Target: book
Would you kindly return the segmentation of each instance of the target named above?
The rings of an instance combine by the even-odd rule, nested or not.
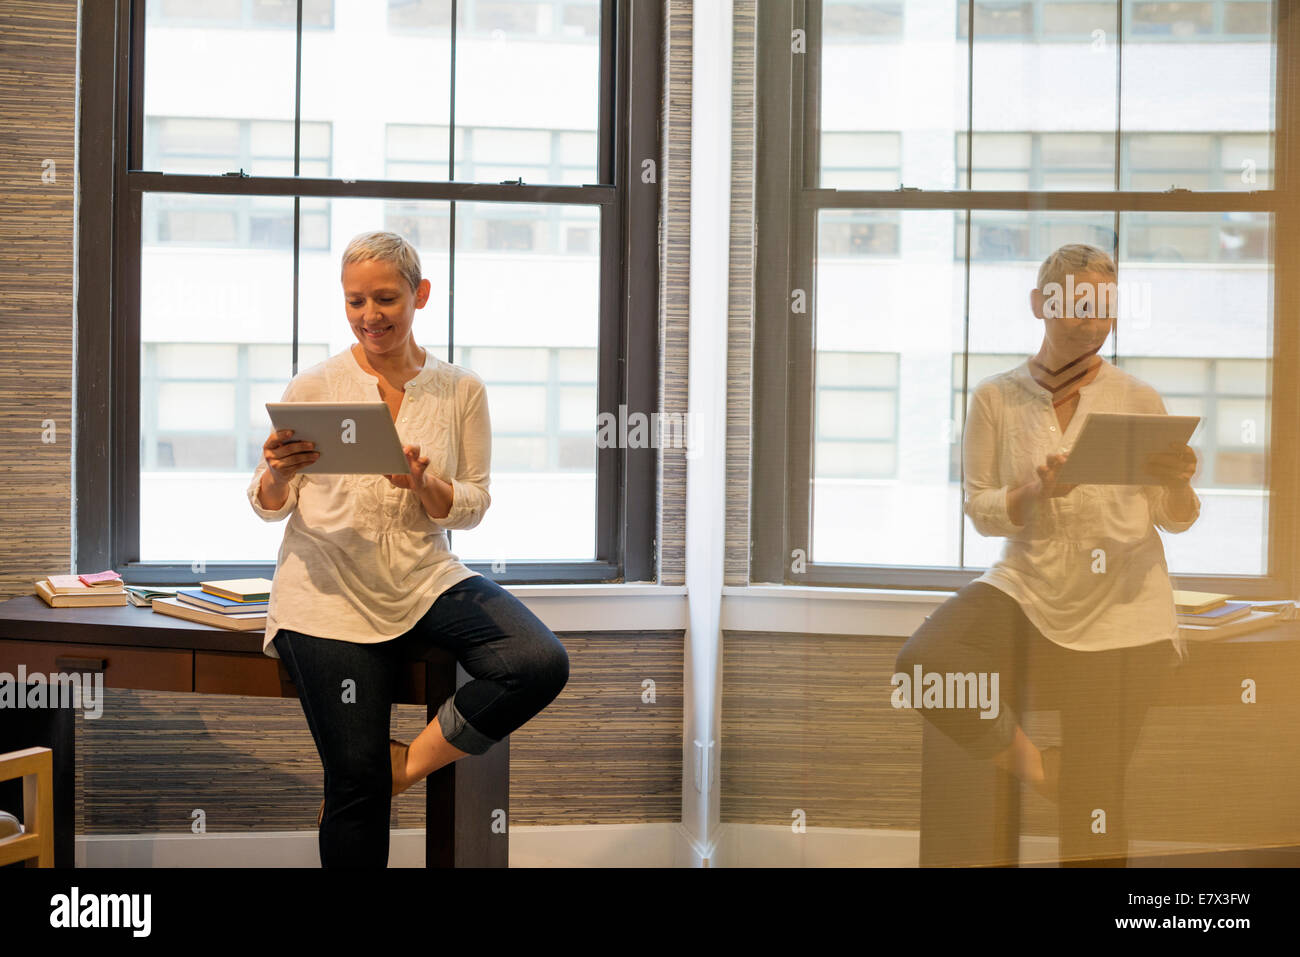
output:
[[[129,586],[125,586],[131,604],[140,607],[149,607],[153,599],[159,597],[170,597],[175,595],[176,589],[161,588],[154,586]]]
[[[269,600],[272,581],[265,578],[247,578],[200,582],[203,590],[210,594],[232,599],[238,602],[260,602]]]
[[[178,588],[175,597],[188,604],[222,614],[228,614],[244,612],[267,612],[269,602],[243,602],[210,593],[200,588]]]
[[[90,587],[118,587],[122,585],[122,577],[112,569],[92,574],[82,574],[77,576],[81,582]]]
[[[1231,595],[1225,594],[1179,590],[1174,590],[1173,595],[1176,608],[1179,614],[1200,614],[1222,605],[1230,599]]]
[[[1210,640],[1230,637],[1256,631],[1273,626],[1279,621],[1279,615],[1266,611],[1252,611],[1249,615],[1228,623],[1216,626],[1208,625],[1179,625],[1179,635],[1190,640]]]
[[[83,593],[90,587],[81,581],[80,576],[73,574],[65,574],[63,575],[52,575],[43,580],[47,582],[54,594]]]
[[[1253,610],[1273,613],[1278,620],[1294,620],[1297,613],[1297,607],[1295,602],[1290,600],[1270,600],[1268,601],[1255,601],[1250,603]]]
[[[83,607],[128,605],[127,591],[120,588],[116,590],[83,586],[80,593],[56,593],[46,579],[35,583],[36,593],[49,607]]]
[[[218,628],[239,631],[255,631],[264,630],[266,622],[266,612],[222,614],[185,603],[178,598],[168,597],[160,597],[153,600],[152,608],[155,613],[165,614]]]
[[[79,580],[79,576],[71,575],[56,575],[41,580],[52,594],[61,595],[115,594],[123,591],[120,583],[116,586],[99,586],[93,587],[85,584]]]
[[[1244,601],[1229,601],[1208,611],[1198,614],[1189,614],[1181,613],[1177,615],[1179,624],[1219,626],[1247,615],[1252,611],[1251,603]]]

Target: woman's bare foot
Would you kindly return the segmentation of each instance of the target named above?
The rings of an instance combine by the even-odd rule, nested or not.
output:
[[[390,756],[392,771],[392,795],[397,795],[410,787],[412,782],[407,772],[407,758],[410,746],[394,739],[390,739]]]
[[[1034,787],[1037,792],[1054,803],[1058,799],[1059,779],[1059,748],[1049,747],[1040,751],[1024,733],[1018,725],[1013,740],[1009,746],[993,758],[994,764]]]
[[[1042,779],[1034,784],[1037,791],[1051,802],[1056,803],[1059,799],[1060,759],[1061,755],[1059,747],[1051,746],[1040,750],[1040,766],[1042,770]]]

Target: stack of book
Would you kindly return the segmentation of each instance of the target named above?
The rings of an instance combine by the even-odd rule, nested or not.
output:
[[[216,627],[240,631],[264,630],[272,581],[264,578],[241,579],[201,582],[199,588],[185,587],[175,589],[175,597],[162,596],[154,597],[151,602],[154,611]]]
[[[127,585],[126,590],[131,604],[138,607],[151,607],[152,602],[155,598],[164,597],[172,597],[176,595],[177,589],[151,586]]]
[[[1184,637],[1199,640],[1224,638],[1265,628],[1277,622],[1295,618],[1297,609],[1294,600],[1234,600],[1231,595],[1211,593],[1175,590],[1174,597],[1180,633]]]
[[[73,574],[53,575],[34,583],[36,594],[51,607],[117,606],[128,604],[128,597],[121,578],[114,570],[90,574]]]

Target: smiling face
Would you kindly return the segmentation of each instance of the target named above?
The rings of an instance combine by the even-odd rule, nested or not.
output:
[[[1116,285],[1114,277],[1095,271],[1081,271],[1072,274],[1065,283],[1047,283],[1043,290],[1032,289],[1030,300],[1034,315],[1043,320],[1045,345],[1056,355],[1072,358],[1099,349],[1114,328],[1116,313]]]
[[[398,358],[407,354],[415,310],[425,306],[431,291],[430,280],[422,279],[414,293],[394,264],[379,259],[346,264],[341,273],[347,315],[355,335],[368,355]],[[372,330],[379,331],[380,335],[370,335]]]

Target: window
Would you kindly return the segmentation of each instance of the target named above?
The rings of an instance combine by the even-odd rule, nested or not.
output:
[[[1286,38],[1273,38],[1274,4],[1248,0],[1190,3],[1017,2],[907,3],[907,31],[871,38],[829,0],[759,6],[756,325],[752,483],[754,513],[784,518],[754,524],[753,582],[951,589],[968,582],[996,559],[1001,540],[979,536],[963,513],[961,443],[971,392],[982,378],[1015,366],[1037,351],[1043,333],[1027,302],[1041,260],[1063,243],[1084,242],[1109,250],[1118,263],[1119,322],[1103,354],[1159,391],[1169,411],[1198,415],[1200,521],[1189,531],[1164,538],[1170,569],[1185,586],[1261,595],[1296,591],[1293,509],[1269,506],[1296,498],[1297,334],[1277,317],[1291,280],[1284,182],[1288,159],[1276,147],[1288,131],[1273,92]],[[804,29],[807,50],[792,53],[787,37]]]
[[[352,345],[339,288],[340,255],[352,236],[375,228],[396,231],[415,244],[434,293],[414,321],[416,343],[485,379],[493,423],[493,507],[477,529],[455,533],[454,551],[472,563],[509,562],[503,581],[652,580],[655,450],[596,448],[598,417],[625,407],[650,412],[657,400],[657,275],[636,263],[656,262],[657,190],[634,190],[630,156],[657,156],[658,11],[617,0],[459,0],[426,0],[337,7],[333,2],[292,2],[119,0],[87,10],[83,70],[111,92],[86,98],[84,134],[121,146],[95,164],[84,195],[104,198],[83,238],[82,350],[115,357],[102,404],[90,372],[82,379],[82,403],[95,410],[112,461],[81,470],[78,539],[82,563],[115,566],[128,581],[177,582],[271,574],[281,528],[251,516],[243,493],[271,427],[265,410],[295,374]],[[385,83],[361,82],[353,60],[379,53]]]

